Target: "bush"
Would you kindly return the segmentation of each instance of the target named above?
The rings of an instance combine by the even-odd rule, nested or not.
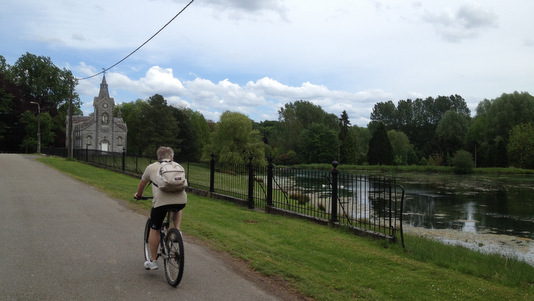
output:
[[[442,155],[437,153],[435,153],[430,156],[427,161],[427,165],[432,166],[439,166],[443,165],[444,160]]]
[[[298,203],[302,205],[307,203],[310,201],[310,197],[307,195],[302,193],[294,192],[296,193],[291,193],[289,197],[292,199],[296,200]]]
[[[461,150],[457,152],[456,153],[452,159],[452,162],[454,167],[454,171],[457,173],[463,174],[472,173],[473,171],[474,165],[474,161],[472,156],[469,152],[462,150]]]
[[[287,153],[283,154],[276,158],[275,157],[274,163],[280,165],[293,165],[301,163],[295,151],[290,151]]]

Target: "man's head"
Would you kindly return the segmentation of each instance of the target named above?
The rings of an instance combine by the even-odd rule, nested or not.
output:
[[[173,150],[169,147],[162,146],[158,148],[157,153],[157,159],[158,161],[169,160],[173,160],[174,154]]]

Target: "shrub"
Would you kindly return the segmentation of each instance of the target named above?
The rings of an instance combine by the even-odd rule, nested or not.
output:
[[[437,153],[435,153],[430,156],[427,161],[427,165],[432,166],[440,166],[443,164],[444,160],[442,155]]]
[[[472,157],[471,153],[468,152],[463,150],[461,150],[457,152],[456,153],[452,159],[452,162],[454,167],[454,171],[457,173],[463,174],[472,173],[474,166],[474,161]]]
[[[295,151],[290,151],[287,153],[283,154],[276,158],[275,158],[274,162],[275,164],[284,165],[293,165],[301,163]]]
[[[300,205],[305,204],[309,202],[310,201],[310,197],[308,195],[300,193],[291,193],[290,196],[291,199],[297,200]]]

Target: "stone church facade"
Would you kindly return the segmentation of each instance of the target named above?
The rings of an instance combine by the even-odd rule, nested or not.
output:
[[[119,109],[118,117],[113,117],[113,113],[115,105],[114,99],[109,96],[108,87],[104,74],[101,85],[98,97],[95,97],[93,102],[94,112],[91,116],[72,116],[73,132],[73,149],[81,149],[96,150],[110,152],[121,152],[126,149],[127,139],[127,127],[123,120]],[[67,133],[69,132],[67,123]],[[68,144],[68,136],[67,138],[67,146]]]

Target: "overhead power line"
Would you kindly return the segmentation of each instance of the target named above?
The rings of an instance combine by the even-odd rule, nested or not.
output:
[[[121,63],[132,55],[136,52],[151,40],[157,35],[166,27],[172,22],[186,9],[195,1],[193,0],[192,0],[181,10],[169,21],[161,28],[154,34],[148,39],[133,51],[126,56],[122,59],[111,66],[107,68],[101,68],[104,69],[100,72],[87,77],[82,78],[78,78],[78,80],[86,80],[104,73],[109,70]]]

